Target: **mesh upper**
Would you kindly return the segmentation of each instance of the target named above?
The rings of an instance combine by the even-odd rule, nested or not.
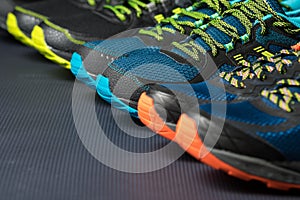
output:
[[[299,135],[300,129],[300,125],[297,126],[292,128],[285,131],[281,131],[277,132],[276,131],[264,132],[257,132],[256,134],[260,137],[267,141],[274,146],[278,148],[280,152],[291,160],[300,160],[299,154],[300,150],[300,144],[299,146],[300,137],[300,133]]]
[[[124,73],[129,73],[133,76],[153,81],[154,82],[185,82],[193,79],[199,72],[195,67],[177,62],[173,59],[165,54],[161,53],[160,52],[159,48],[145,48],[145,49],[133,51],[119,58],[113,62],[109,67],[113,69]]]
[[[235,103],[232,103],[227,105],[227,109],[226,113],[219,113],[217,109],[216,112],[212,114],[219,117],[225,117],[224,114],[226,114],[226,119],[237,122],[239,122],[251,125],[266,126],[274,126],[285,122],[287,120],[286,119],[278,117],[262,112],[247,101],[243,102]],[[204,105],[200,105],[200,109],[205,111],[206,112],[211,114],[211,109],[211,104],[208,104]]]

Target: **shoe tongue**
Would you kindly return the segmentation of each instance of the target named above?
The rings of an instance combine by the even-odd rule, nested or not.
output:
[[[285,14],[284,10],[283,10],[282,6],[279,2],[278,0],[264,0],[275,12]]]

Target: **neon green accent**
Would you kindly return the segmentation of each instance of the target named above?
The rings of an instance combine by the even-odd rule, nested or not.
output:
[[[126,19],[125,13],[126,14],[130,15],[131,14],[131,10],[125,7],[126,6],[118,5],[114,6],[110,5],[104,5],[104,8],[107,9],[111,10],[121,21],[125,21]]]
[[[186,11],[190,12],[195,10],[195,7],[197,6],[188,6],[190,7],[186,8]]]
[[[16,5],[15,10],[23,13],[34,17],[37,18],[38,18],[44,21],[45,20],[47,20],[47,17],[37,13],[23,8],[18,6],[17,7]]]
[[[259,53],[265,50],[265,48],[260,48],[262,49],[258,49],[257,52]]]
[[[91,6],[95,6],[96,5],[96,1],[94,0],[87,0],[88,4]]]
[[[255,50],[256,51],[263,48],[264,47],[260,46],[253,49]]]
[[[200,61],[199,52],[203,53],[204,55],[205,51],[201,46],[200,46],[195,43],[195,41],[190,41],[189,43],[185,43],[184,45],[179,44],[181,43],[174,42],[172,43],[175,47],[179,49],[185,53],[191,56],[194,60],[199,61]]]
[[[267,51],[265,51],[261,54],[264,55],[266,57],[273,57],[275,55]]]
[[[176,8],[174,9],[173,9],[172,13],[173,11],[173,13],[178,15],[181,14],[181,8]]]
[[[159,26],[155,28],[154,28],[157,32],[156,34],[155,32],[151,30],[141,29],[139,32],[139,34],[142,34],[149,35],[155,38],[159,41],[162,41],[163,40],[163,36],[162,38],[161,33],[163,32],[161,27]]]
[[[12,35],[18,40],[24,44],[28,46],[33,46],[33,41],[29,37],[25,35],[19,27],[18,24],[16,16],[12,13],[9,13],[7,17],[6,26],[7,24],[7,31]]]
[[[142,14],[142,9],[139,7],[143,7],[141,8],[146,9],[147,6],[148,5],[138,0],[128,0],[128,4],[133,8],[136,10],[137,16],[138,17],[140,17]],[[154,2],[150,0],[151,2],[156,3]]]
[[[42,28],[38,26],[35,26],[32,32],[32,38],[34,45],[33,45],[35,49],[36,49],[43,55],[48,59],[62,66],[67,69],[70,69],[70,62],[65,59],[60,57],[50,50],[47,44],[46,43],[44,33]]]
[[[203,24],[203,20],[199,20],[194,22],[196,28],[198,28],[202,26]]]
[[[75,44],[82,45],[86,42],[84,41],[78,40],[73,38],[67,29],[65,29],[53,23],[47,19],[43,22],[46,24],[50,27],[60,32],[64,33],[64,34],[71,42]]]
[[[249,43],[250,38],[248,34],[246,34],[240,37],[240,39],[241,39],[243,44],[247,43],[248,41]]]
[[[64,33],[67,38],[72,42],[76,44],[77,44],[81,45],[85,43],[84,41],[77,40],[73,38],[67,30],[58,26],[54,24],[50,21],[49,21],[47,17],[44,16],[34,12],[30,11],[18,6],[17,6],[14,8],[18,11],[23,13],[40,19],[44,21],[43,22],[54,29],[63,33]]]
[[[221,18],[219,14],[217,13],[215,13],[209,17],[212,19],[220,19]]]
[[[234,45],[233,42],[231,42],[229,43],[224,45],[224,46],[226,50],[226,52],[228,52],[234,49]]]
[[[123,5],[109,5],[109,1],[107,5],[104,5],[104,8],[109,10],[113,12],[121,21],[125,21],[127,19],[126,15],[130,15],[132,12],[130,9]],[[128,5],[134,9],[138,18],[143,14],[143,10],[147,9],[147,4],[139,0],[128,0],[127,3]],[[155,0],[151,0],[149,1],[155,4],[160,3],[160,2]]]
[[[157,22],[159,23],[163,20],[165,19],[163,15],[162,14],[158,14],[160,15],[157,15],[154,17]]]

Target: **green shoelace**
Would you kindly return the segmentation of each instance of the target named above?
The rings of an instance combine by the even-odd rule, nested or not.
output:
[[[237,71],[229,72],[224,72],[220,73],[220,77],[227,81],[228,82],[233,86],[237,88],[244,88],[246,87],[243,81],[247,79],[252,79],[256,77],[260,80],[263,81],[267,78],[267,73],[271,73],[275,70],[282,74],[285,74],[288,66],[292,65],[292,61],[289,59],[284,57],[292,56],[296,56],[298,58],[300,63],[300,51],[286,50],[281,50],[280,53],[270,58],[266,57],[262,57],[260,58],[253,64],[244,60],[238,63],[242,66]],[[236,78],[239,77],[241,78]]]
[[[163,31],[169,32],[173,34],[178,31],[182,34],[186,33],[185,27],[189,27],[194,29],[199,27],[204,24],[204,20],[210,20],[221,17],[219,16],[223,11],[224,6],[227,10],[231,7],[230,3],[226,0],[202,0],[195,3],[191,6],[187,8],[177,8],[173,10],[174,15],[165,19],[162,15],[157,15],[156,19],[160,23],[156,27],[149,30],[147,29],[141,29],[139,33],[142,34],[151,36],[155,38],[159,41],[163,40]],[[210,8],[216,11],[215,15],[210,16],[196,11],[205,5]],[[179,18],[186,16],[195,19],[195,23],[187,20],[179,20]],[[173,28],[166,27],[169,23]]]
[[[262,90],[261,95],[269,100],[275,104],[280,108],[286,111],[287,112],[291,112],[293,111],[291,107],[292,104],[296,102],[300,102],[300,93],[293,91],[288,88],[295,87],[300,87],[300,81],[295,79],[286,79],[277,82],[276,89],[272,90]]]
[[[126,15],[130,15],[132,12],[130,9],[123,5],[110,5],[108,4],[103,6],[103,8],[111,10],[121,21],[126,21],[127,18]],[[127,4],[135,10],[138,18],[142,15],[143,11],[148,9],[148,4],[145,3],[139,0],[128,0],[127,3]],[[160,1],[162,0],[149,0],[149,3],[154,3],[155,5],[162,2]]]
[[[246,2],[235,3],[232,8],[222,13],[222,18],[226,15],[230,15],[236,17],[246,29],[246,34],[239,36],[237,28],[227,23],[220,18],[216,18],[212,20],[208,23],[204,25],[200,26],[200,28],[194,30],[190,33],[201,37],[202,39],[211,49],[213,56],[216,56],[218,52],[218,49],[222,49],[228,52],[234,49],[234,43],[239,40],[241,40],[243,44],[248,42],[250,37],[253,25],[252,21],[257,20],[260,24],[262,28],[261,33],[263,36],[266,32],[267,28],[263,18],[266,14],[271,14],[276,20],[272,25],[284,29],[286,33],[294,34],[299,33],[300,29],[293,29],[292,24],[284,21],[276,12],[272,10],[270,6],[261,0],[250,0]],[[175,47],[179,49],[197,61],[199,61],[198,51],[202,53],[206,52],[205,50],[193,41],[189,41],[191,42],[181,44],[177,42],[172,43]],[[210,35],[204,31],[210,26],[215,27],[233,39],[229,44],[223,44],[219,42]]]
[[[96,6],[97,5],[97,1],[95,0],[87,0],[87,3],[91,6]],[[108,2],[107,1],[107,3],[108,3]]]

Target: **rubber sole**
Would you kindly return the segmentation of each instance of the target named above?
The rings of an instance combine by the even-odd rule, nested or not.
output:
[[[114,107],[120,110],[127,112],[133,117],[138,118],[138,114],[136,109],[133,108],[126,104],[113,94],[110,89],[109,84],[109,79],[101,75],[97,76],[96,80],[93,79],[91,75],[89,75],[84,66],[84,64],[82,58],[78,53],[74,53],[71,60],[71,71],[78,80],[84,83],[89,87],[92,89],[96,90],[99,96]]]
[[[69,69],[71,68],[70,63],[69,61],[59,56],[50,49],[52,48],[48,46],[46,42],[44,33],[43,29],[39,26],[35,26],[31,34],[32,39],[33,43],[33,47],[37,50],[46,58],[53,62],[58,64],[67,69]]]
[[[141,97],[138,104],[138,113],[141,121],[148,127],[155,132],[164,137],[175,142],[188,153],[198,160],[209,166],[213,167],[215,169],[220,170],[225,172],[229,175],[246,181],[255,180],[264,183],[269,188],[281,190],[300,189],[300,185],[277,181],[265,178],[248,173],[230,165],[231,164],[226,163],[218,158],[203,145],[203,142],[199,136],[197,126],[195,121],[191,118],[184,114],[180,118],[177,124],[176,132],[172,131],[159,116],[159,114],[155,111],[153,99],[148,96],[144,93]]]
[[[93,79],[91,75],[89,75],[84,66],[84,64],[81,55],[77,54],[79,53],[75,53],[72,55],[71,62],[71,71],[78,80],[84,83],[89,87],[92,89],[96,90],[96,88],[97,84],[95,79]]]
[[[7,28],[7,31],[17,40],[28,46],[32,47],[34,46],[34,42],[33,42],[32,38],[29,37],[19,28],[17,18],[13,13],[8,13],[7,18],[6,24]]]
[[[133,117],[138,118],[138,114],[137,110],[131,107],[123,102],[111,92],[109,85],[109,79],[101,75],[100,74],[97,78],[96,83],[97,87],[96,88],[97,92],[102,99],[109,103],[114,107],[122,111],[129,112],[129,114]]]
[[[144,93],[143,93],[140,98],[138,104],[138,114],[140,119],[148,128],[169,140],[174,140],[176,133],[170,128],[169,128],[156,111],[154,105],[154,100],[148,96]]]
[[[294,184],[273,180],[251,174],[234,167],[230,164],[226,163],[218,158],[211,152],[209,152],[203,143],[199,136],[196,123],[193,119],[184,114],[183,114],[180,119],[177,125],[176,135],[177,141],[176,141],[182,148],[187,149],[187,151],[197,159],[205,164],[209,165],[215,169],[224,171],[229,175],[246,181],[255,180],[264,183],[269,188],[281,190],[300,189],[300,184]],[[185,144],[191,144],[188,148]]]

